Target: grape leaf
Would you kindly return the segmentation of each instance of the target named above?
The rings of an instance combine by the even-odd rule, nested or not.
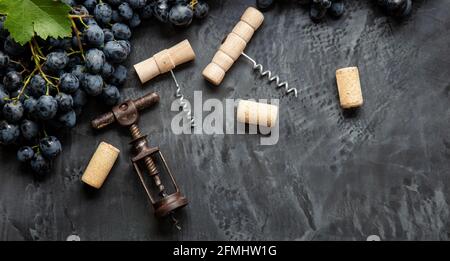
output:
[[[69,6],[59,1],[51,0],[0,0],[0,13],[7,15],[4,26],[10,33],[14,40],[22,45],[30,41],[35,34],[44,39],[46,39],[50,36],[55,38],[62,37],[67,37],[71,35],[71,23],[68,14],[70,10]]]

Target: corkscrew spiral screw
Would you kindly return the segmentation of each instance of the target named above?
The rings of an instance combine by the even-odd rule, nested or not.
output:
[[[273,75],[272,77],[273,72],[269,70],[264,70],[263,64],[259,64],[253,59],[249,56],[243,52],[242,51],[242,55],[250,61],[253,65],[253,69],[258,71],[258,72],[262,77],[266,77],[270,82],[276,81],[275,82],[278,88],[284,87],[286,94],[293,92],[296,98],[298,94],[298,90],[295,88],[289,88],[289,85],[287,81],[285,81],[281,82],[279,76],[277,75]]]
[[[175,95],[179,100],[180,105],[185,113],[189,123],[190,123],[191,127],[195,127],[195,124],[194,119],[192,116],[192,112],[187,103],[185,100],[183,93],[182,95],[181,87],[178,82],[173,71],[171,69],[170,71],[171,75],[175,83],[177,89],[176,90]]]

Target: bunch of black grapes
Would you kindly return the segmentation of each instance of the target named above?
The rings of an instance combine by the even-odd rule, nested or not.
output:
[[[343,15],[345,10],[345,6],[343,0],[298,0],[299,3],[304,6],[308,6],[310,9],[310,17],[313,21],[318,22],[324,19],[327,14],[335,18],[339,18]],[[405,17],[411,14],[412,8],[412,0],[373,0],[381,7],[390,15],[396,17]],[[276,0],[256,0],[257,7],[262,10],[267,10],[275,4]]]
[[[127,79],[127,68],[122,65],[131,52],[130,39],[132,35],[131,29],[139,25],[142,20],[153,16],[162,21],[168,21],[177,26],[187,26],[194,16],[200,18],[205,17],[208,12],[208,5],[202,1],[132,0],[61,0],[71,7],[72,37],[43,39],[36,37],[23,46],[15,42],[3,25],[6,17],[0,15],[0,145],[17,147],[17,159],[29,165],[35,173],[44,174],[49,172],[53,161],[62,151],[61,143],[56,136],[62,130],[74,127],[89,96],[109,106],[115,105],[121,100],[120,89]]]
[[[192,21],[194,17],[200,19],[206,17],[209,11],[209,6],[205,1],[199,0],[192,1],[178,0],[159,0],[154,2],[148,7],[149,11],[151,9],[154,17],[161,22],[166,23],[170,22],[172,24],[176,26],[185,26],[189,25]]]

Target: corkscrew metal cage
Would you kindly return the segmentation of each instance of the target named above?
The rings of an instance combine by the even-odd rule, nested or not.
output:
[[[149,107],[159,102],[159,95],[155,93],[150,93],[135,100],[128,100],[112,108],[113,110],[94,119],[91,123],[92,127],[96,129],[101,129],[115,122],[124,127],[129,128],[132,139],[131,143],[134,149],[134,153],[131,159],[132,164],[143,186],[147,196],[153,207],[155,215],[158,217],[170,216],[175,226],[181,230],[178,220],[174,217],[174,211],[187,205],[189,201],[182,194],[176,181],[164,157],[158,147],[150,147],[147,139],[147,135],[143,135],[138,125],[139,115],[139,111]],[[169,177],[170,186],[164,185],[163,177]],[[156,162],[159,159],[164,169],[158,169]],[[144,166],[148,176],[145,176],[141,166]],[[146,177],[150,177],[150,181],[147,181]]]

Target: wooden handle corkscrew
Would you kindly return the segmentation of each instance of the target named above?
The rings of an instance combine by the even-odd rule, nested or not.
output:
[[[134,65],[135,70],[141,82],[144,83],[148,81],[161,74],[168,72],[172,70],[179,65],[195,59],[195,54],[188,40],[185,40],[168,49],[165,49],[152,56],[151,58],[145,60]]]
[[[262,13],[253,7],[249,7],[245,11],[240,20],[233,29],[232,31],[226,38],[214,56],[211,63],[206,66],[202,73],[206,80],[215,85],[219,85],[222,81],[226,73],[243,52],[247,44],[252,37],[255,31],[259,28],[265,18]]]

